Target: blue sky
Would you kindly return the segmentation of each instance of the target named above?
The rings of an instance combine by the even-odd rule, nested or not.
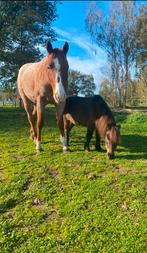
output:
[[[58,19],[52,24],[57,34],[57,41],[52,44],[56,47],[61,47],[65,41],[68,41],[70,47],[68,54],[68,59],[69,65],[71,69],[78,70],[84,73],[93,75],[96,85],[96,93],[98,92],[98,88],[100,83],[104,76],[101,72],[101,68],[105,68],[106,64],[107,64],[105,52],[101,49],[96,46],[92,41],[89,34],[86,30],[85,25],[85,20],[88,6],[91,1],[62,1],[62,4],[58,4],[57,10],[58,14]],[[108,12],[110,1],[99,1],[98,4],[100,8],[103,8],[104,14]],[[97,52],[95,55],[95,51]]]
[[[68,41],[70,47],[68,54],[68,60],[70,69],[74,69],[87,74],[93,74],[96,86],[97,87],[95,93],[98,93],[100,83],[105,76],[104,74],[108,67],[107,58],[105,52],[101,49],[94,43],[93,44],[90,35],[86,30],[85,24],[85,20],[88,6],[91,1],[62,1],[62,4],[58,4],[57,9],[58,16],[57,20],[53,23],[53,27],[57,34],[57,41],[53,43],[53,47],[62,47],[65,41]],[[97,1],[97,6],[102,9],[104,15],[108,15],[111,1]],[[136,1],[140,4],[144,1]],[[96,50],[96,55],[95,53]]]

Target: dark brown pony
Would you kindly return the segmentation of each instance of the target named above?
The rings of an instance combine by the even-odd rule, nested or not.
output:
[[[119,141],[120,137],[120,126],[117,125],[110,109],[106,103],[100,95],[96,95],[91,97],[80,97],[72,96],[67,98],[65,107],[63,115],[65,137],[62,141],[63,145],[63,150],[68,150],[69,140],[69,133],[73,126],[79,124],[87,127],[87,131],[86,140],[84,147],[85,150],[88,151],[90,150],[89,144],[93,134],[93,131],[96,130],[96,141],[95,146],[96,150],[101,150],[100,142],[100,138],[104,138],[107,151],[107,153],[110,158],[114,157],[114,152]]]
[[[30,134],[33,139],[36,146],[36,150],[39,151],[41,150],[41,131],[43,124],[43,110],[45,106],[49,103],[55,104],[57,112],[57,120],[60,131],[62,137],[64,133],[63,130],[63,120],[61,116],[65,104],[66,94],[68,83],[68,63],[66,57],[69,47],[67,41],[64,45],[62,49],[57,48],[53,49],[52,44],[48,41],[46,45],[48,55],[39,62],[33,63],[29,63],[22,66],[19,71],[17,82],[17,87],[19,95],[23,102],[24,107],[27,114],[28,120],[30,124]],[[37,112],[37,132],[36,134],[34,123],[34,116]],[[33,109],[31,108],[33,104]]]

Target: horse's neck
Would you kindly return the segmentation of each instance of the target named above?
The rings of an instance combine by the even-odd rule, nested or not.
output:
[[[106,115],[104,115],[100,117],[96,122],[96,126],[98,130],[100,137],[104,138],[105,137],[106,131],[108,124],[113,123],[114,121],[114,119]]]
[[[37,72],[37,77],[38,79],[37,82],[39,79],[43,81],[44,84],[50,83],[50,77],[48,67],[48,58],[47,56],[45,57],[39,62],[38,61]]]

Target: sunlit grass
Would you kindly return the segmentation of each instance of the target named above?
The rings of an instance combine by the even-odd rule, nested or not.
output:
[[[0,108],[0,194],[0,235],[1,241],[0,252],[31,253],[35,252],[54,253],[62,252],[77,253],[98,253],[146,253],[146,221],[145,217],[146,211],[145,200],[146,196],[147,142],[147,114],[117,115],[116,121],[121,124],[122,138],[121,145],[118,147],[115,160],[109,160],[106,155],[106,152],[99,153],[94,150],[94,137],[91,144],[91,152],[87,153],[83,152],[83,147],[86,129],[80,127],[74,128],[71,134],[71,153],[62,153],[62,147],[59,140],[59,132],[56,124],[54,107],[46,109],[45,118],[45,125],[42,132],[44,152],[37,154],[33,143],[29,138],[29,128],[25,113],[23,109],[13,108]]]

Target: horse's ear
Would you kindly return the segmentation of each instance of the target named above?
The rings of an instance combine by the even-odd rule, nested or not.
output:
[[[64,54],[66,55],[69,49],[69,45],[66,41],[63,47]]]
[[[46,44],[46,48],[48,52],[48,53],[52,53],[53,52],[53,48],[52,45],[50,41],[49,40]]]

